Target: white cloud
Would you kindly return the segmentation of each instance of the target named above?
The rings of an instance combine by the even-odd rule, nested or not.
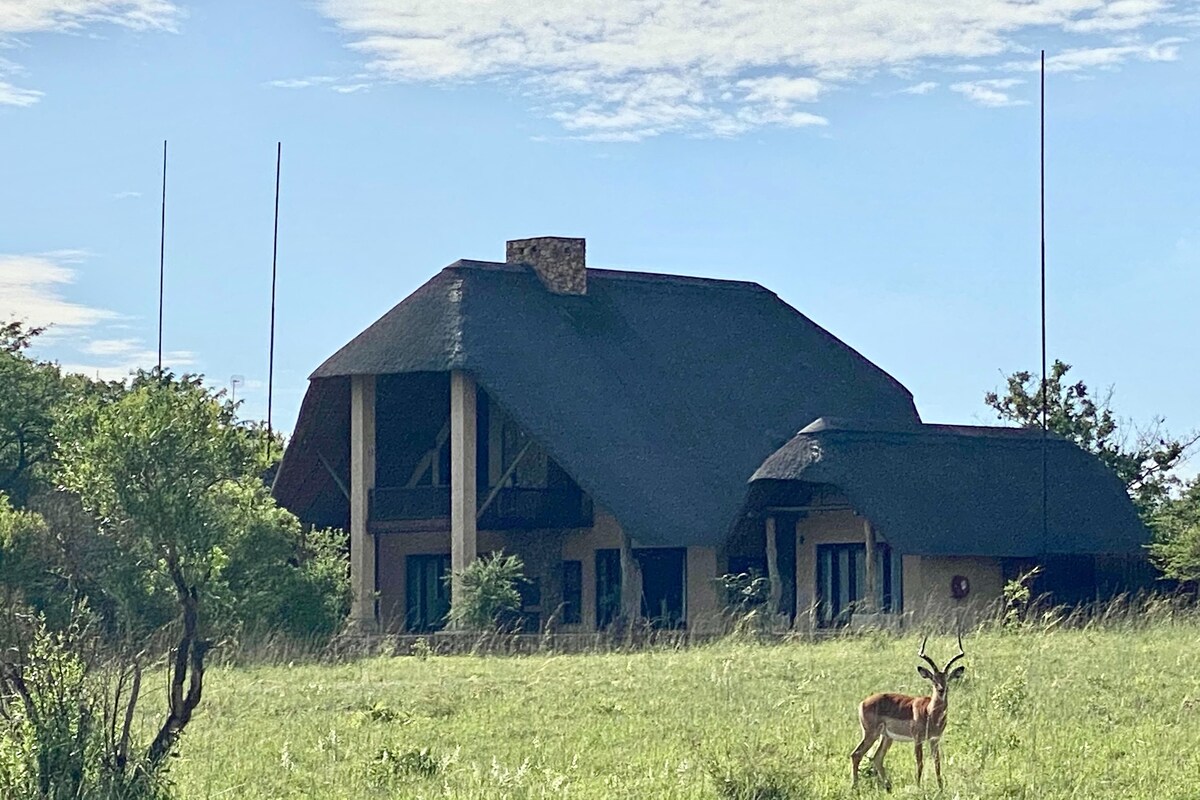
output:
[[[168,0],[0,0],[0,35],[77,31],[90,25],[110,24],[138,30],[155,29],[173,30],[181,15],[180,9]]]
[[[129,350],[112,353],[96,353],[98,360],[84,359],[72,362],[60,363],[60,367],[64,372],[81,374],[101,380],[112,381],[124,381],[139,370],[150,370],[157,366],[157,351],[146,348],[143,342],[137,339]],[[164,369],[179,372],[196,364],[196,358],[194,352],[183,350],[163,352]],[[87,355],[86,345],[83,351]]]
[[[366,83],[356,83],[358,84],[340,85],[331,87],[333,91],[343,94],[352,94],[369,89],[370,84]]]
[[[174,31],[183,14],[175,4],[166,0],[0,0],[0,46],[17,41],[28,43],[28,36],[49,33],[75,33],[100,25],[114,25],[135,30],[155,30]],[[3,80],[6,73],[23,72],[18,65],[0,58],[0,105],[27,107],[37,103],[44,94],[40,91],[16,87]]]
[[[76,279],[76,268],[90,256],[86,251],[71,249],[24,255],[0,254],[0,321],[17,318],[30,326],[50,328],[39,340],[41,345],[53,348],[55,353],[73,353],[71,357],[59,360],[63,370],[108,380],[123,380],[139,369],[151,369],[157,364],[157,352],[138,337],[103,335],[109,331],[128,330],[128,326],[116,312],[72,301],[64,297]],[[196,364],[195,354],[184,349],[164,353],[164,366],[178,370]]]
[[[764,126],[820,125],[825,117],[796,109],[797,104],[817,102],[829,90],[867,81],[880,70],[914,82],[914,89],[937,82],[923,79],[930,70],[992,70],[1030,50],[1023,38],[1050,36],[1080,50],[1104,50],[1104,65],[1135,59],[1166,61],[1178,57],[1177,40],[1161,40],[1153,45],[1095,39],[1117,35],[1128,37],[1169,26],[1178,15],[1170,0],[952,0],[917,4],[907,0],[686,0],[527,0],[523,2],[414,0],[394,4],[377,0],[319,0],[319,8],[341,29],[351,49],[363,56],[369,73],[384,80],[446,83],[497,80],[536,94],[549,115],[582,139],[634,140],[669,132],[725,135]],[[990,104],[1013,103],[999,88],[975,81],[956,84],[960,93]]]
[[[265,85],[275,88],[283,88],[287,89],[304,88],[336,82],[337,79],[332,76],[308,76],[303,78],[280,79],[269,81]]]
[[[901,94],[920,95],[928,94],[939,86],[939,82],[929,81],[925,81],[900,89],[897,93]]]
[[[987,107],[1004,107],[1028,104],[1028,100],[1014,99],[1004,90],[1026,83],[1023,79],[1007,78],[955,83],[948,87],[953,91],[961,94],[974,103]]]
[[[8,105],[20,107],[30,106],[38,102],[44,94],[39,91],[20,88],[0,79],[0,105]]]
[[[142,193],[138,191],[122,191],[113,194],[111,199],[116,200],[133,199],[141,197]]]
[[[797,102],[816,102],[823,87],[819,80],[813,78],[776,75],[768,77],[741,80],[736,83],[737,87],[744,90],[746,102],[771,104],[776,107],[786,107]]]
[[[1075,72],[1088,69],[1106,69],[1116,67],[1131,59],[1150,62],[1170,62],[1179,59],[1179,45],[1187,40],[1180,37],[1168,37],[1149,44],[1131,44],[1115,46],[1072,49],[1046,57],[1046,72]],[[1003,65],[1003,69],[1014,71],[1040,71],[1040,59],[1011,61]]]
[[[87,255],[81,251],[65,250],[47,253],[27,255],[0,255],[0,318],[22,319],[30,325],[39,327],[51,325],[62,328],[80,328],[94,325],[117,316],[114,312],[69,301],[62,296],[62,289],[75,281],[75,270],[67,265],[78,264]]]

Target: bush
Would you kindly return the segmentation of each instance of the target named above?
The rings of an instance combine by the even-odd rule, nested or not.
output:
[[[518,556],[499,553],[492,556],[477,559],[458,575],[461,581],[461,596],[457,605],[452,607],[449,614],[450,621],[456,628],[479,631],[497,631],[506,618],[519,613],[521,606],[521,598],[517,587],[523,579],[523,562]]]
[[[740,748],[734,748],[709,753],[701,760],[706,772],[715,786],[717,796],[723,800],[798,800],[809,795],[801,778],[789,768],[789,759],[776,748],[759,746],[744,743]]]
[[[83,798],[122,800],[167,797],[166,785],[160,773],[148,768],[131,741],[129,724],[137,701],[136,678],[132,690],[126,681],[116,682],[114,696],[109,700],[111,669],[100,667],[86,656],[96,652],[86,608],[76,608],[63,631],[50,631],[43,617],[8,606],[0,636],[3,656],[0,660],[0,796],[60,800]]]
[[[347,539],[342,531],[324,530],[304,532],[298,520],[289,512],[275,505],[263,483],[244,482],[224,487],[231,534],[221,546],[212,588],[214,599],[211,613],[214,624],[225,630],[271,631],[294,637],[328,637],[337,630],[349,610],[351,594],[345,548]]]
[[[1163,572],[1167,578],[1194,583],[1200,582],[1200,477],[1196,477],[1178,499],[1167,500],[1153,517],[1152,524],[1155,539],[1150,548],[1152,560]]]

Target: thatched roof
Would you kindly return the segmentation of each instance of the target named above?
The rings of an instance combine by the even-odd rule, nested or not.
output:
[[[328,522],[345,517],[345,500],[318,458],[319,453],[344,476],[348,454],[348,376],[464,369],[518,421],[596,502],[610,510],[633,537],[647,544],[716,544],[725,537],[745,498],[746,480],[762,462],[814,417],[843,413],[900,427],[919,423],[910,392],[882,370],[758,284],[588,269],[586,296],[551,295],[527,267],[463,260],[446,268],[315,370],[275,486],[276,497],[303,517]]]
[[[1120,481],[1095,458],[1071,442],[1051,434],[1046,443],[1048,486],[1046,537],[1042,535],[1042,431],[1013,428],[931,425],[889,431],[876,425],[819,419],[770,456],[752,476],[753,496],[764,498],[793,483],[836,487],[856,510],[871,520],[879,533],[902,552],[916,554],[1012,556],[1095,553],[1114,554],[1139,552],[1149,537]]]

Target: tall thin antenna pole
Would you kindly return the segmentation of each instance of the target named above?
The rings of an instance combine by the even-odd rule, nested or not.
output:
[[[158,316],[157,374],[161,380],[163,368],[162,360],[163,350],[163,308],[164,286],[165,242],[166,185],[167,171],[167,140],[163,142],[162,194],[162,205],[160,229],[160,275]]]
[[[1048,484],[1047,451],[1048,421],[1046,319],[1046,240],[1045,217],[1045,51],[1041,50],[1040,152],[1040,197],[1041,237],[1041,343],[1042,377],[1041,387],[1042,405],[1042,505],[1043,548],[1048,544]]]
[[[281,142],[277,142],[277,167],[276,171],[272,271],[270,325],[269,359],[268,380],[267,437],[267,455],[269,460],[270,455],[272,434],[273,373],[275,330],[276,286],[277,251],[281,160]]]

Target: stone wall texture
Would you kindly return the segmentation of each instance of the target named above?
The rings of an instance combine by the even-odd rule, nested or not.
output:
[[[586,243],[584,238],[538,237],[529,239],[511,240],[506,243],[506,264],[527,264],[532,267],[549,291],[557,294],[574,295],[586,295]]]

